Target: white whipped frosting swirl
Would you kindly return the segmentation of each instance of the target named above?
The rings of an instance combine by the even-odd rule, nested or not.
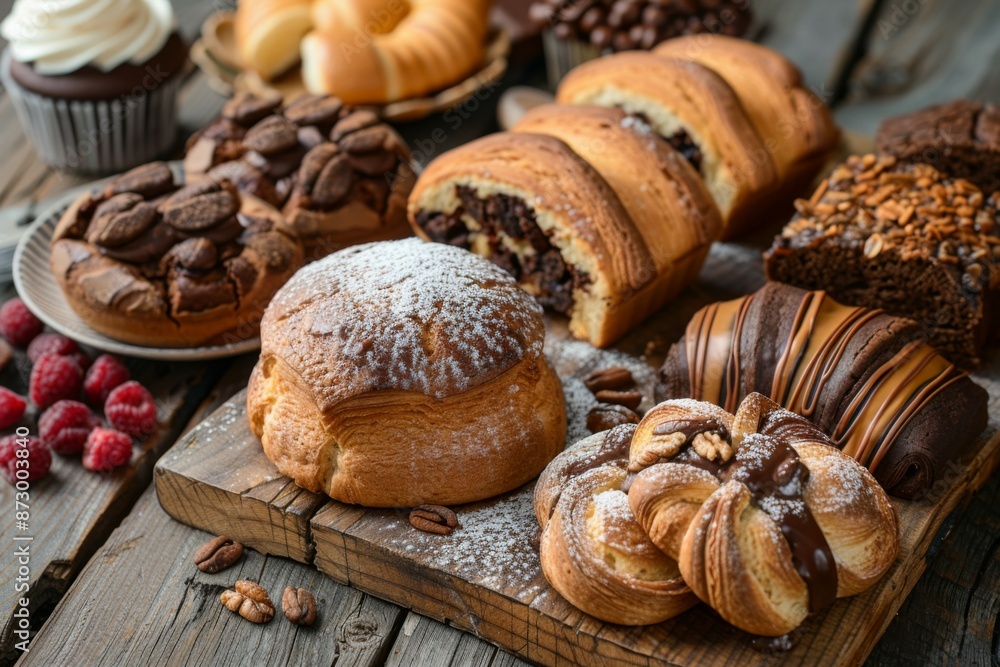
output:
[[[160,51],[175,28],[176,20],[169,0],[15,0],[11,13],[0,25],[0,34],[9,41],[13,58],[20,62],[34,64],[35,71],[43,75],[69,74],[89,64],[107,73],[125,62],[141,64]]]

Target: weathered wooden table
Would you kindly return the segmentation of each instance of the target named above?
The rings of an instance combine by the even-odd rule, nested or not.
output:
[[[256,627],[222,610],[217,598],[221,588],[198,573],[190,562],[193,551],[209,536],[173,521],[162,511],[150,484],[154,463],[181,434],[244,386],[255,359],[253,355],[205,364],[130,362],[133,375],[155,391],[162,427],[137,453],[130,467],[105,477],[84,472],[78,464],[56,459],[51,476],[32,487],[31,650],[22,656],[14,648],[12,614],[16,606],[13,493],[0,483],[4,545],[0,559],[0,662],[34,665],[273,664],[511,665],[523,663],[477,638],[335,583],[303,564],[250,552],[234,575],[258,580],[274,592],[292,581],[315,592],[321,608],[320,622],[305,631],[285,622]],[[810,85],[829,101],[843,127],[871,134],[882,117],[962,95],[1000,102],[1000,4],[993,0],[857,0],[850,2],[815,0],[752,0],[758,19],[755,38],[787,54],[802,68]],[[953,515],[935,543],[926,571],[868,661],[873,665],[999,665],[1000,656],[1000,476],[995,476],[964,510]],[[0,208],[29,222],[39,203],[85,180],[53,171],[40,162],[21,131],[8,98],[0,92],[0,143],[7,158],[0,163]],[[494,129],[494,104],[499,92],[451,117],[434,117],[399,128],[424,159]],[[181,99],[182,137],[211,120],[223,102],[198,71],[187,80]],[[182,32],[190,38],[219,3],[174,0]],[[540,78],[537,62],[512,66],[504,85]],[[0,375],[0,383],[23,390],[26,369],[22,359]],[[747,245],[764,245],[770,236],[765,231]],[[12,0],[0,0],[0,16],[8,14]],[[0,300],[13,295],[11,286],[2,285]]]

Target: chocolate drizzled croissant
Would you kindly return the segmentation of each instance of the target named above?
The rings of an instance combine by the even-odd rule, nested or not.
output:
[[[868,588],[886,572],[898,553],[898,522],[886,494],[867,471],[835,448],[816,426],[758,394],[749,395],[733,416],[708,403],[687,400],[667,401],[653,408],[637,426],[631,445],[629,470],[637,473],[627,493],[633,515],[657,547],[678,561],[680,572],[692,591],[731,624],[752,633],[776,637],[795,629],[809,613],[825,608],[837,598],[854,595]]]
[[[731,412],[752,392],[759,392],[813,422],[847,454],[867,467],[889,493],[909,499],[925,492],[941,477],[948,462],[959,457],[987,423],[987,393],[928,345],[917,323],[867,308],[842,306],[822,292],[811,292],[771,282],[756,293],[733,301],[712,304],[695,314],[687,328],[686,337],[673,346],[661,370],[656,400],[683,397],[712,402]]]

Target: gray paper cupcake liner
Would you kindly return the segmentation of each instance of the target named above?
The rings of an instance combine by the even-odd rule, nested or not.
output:
[[[542,34],[549,85],[554,90],[566,74],[580,64],[603,56],[602,50],[586,42],[575,40],[567,40],[556,37],[551,30],[545,30]]]
[[[6,49],[0,61],[0,80],[10,97],[24,131],[44,161],[55,168],[91,174],[103,174],[124,171],[162,156],[172,148],[176,135],[176,100],[181,77],[172,76],[152,89],[144,89],[117,99],[86,101],[56,99],[31,92],[18,85],[10,75],[10,52]]]

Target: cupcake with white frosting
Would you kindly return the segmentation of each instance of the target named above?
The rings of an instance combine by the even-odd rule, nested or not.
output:
[[[91,173],[120,172],[163,155],[173,146],[176,135],[176,94],[187,58],[187,47],[176,31],[175,15],[168,0],[15,0],[11,13],[0,25],[0,34],[10,43],[0,61],[0,79],[12,98],[25,131],[45,161],[58,168]]]

